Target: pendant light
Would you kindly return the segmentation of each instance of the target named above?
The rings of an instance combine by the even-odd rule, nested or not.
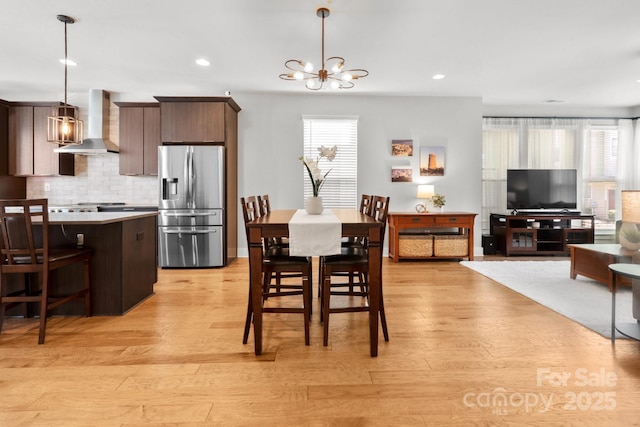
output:
[[[69,16],[63,15],[57,15],[57,19],[64,23],[64,37],[65,41],[64,54],[64,105],[54,107],[53,113],[48,118],[47,141],[62,145],[73,145],[82,144],[83,132],[83,122],[77,119],[77,109],[67,104],[67,70],[68,66],[67,47],[67,24],[72,24],[76,21]]]

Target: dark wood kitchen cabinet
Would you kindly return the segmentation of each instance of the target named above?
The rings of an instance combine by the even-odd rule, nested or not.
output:
[[[116,104],[119,108],[119,171],[120,175],[157,175],[157,164],[158,146],[162,145],[160,119],[160,108],[158,103],[125,103],[117,102]]]
[[[160,101],[162,136],[162,143],[167,144],[173,143],[180,144],[201,144],[205,143],[224,144],[228,139],[227,131],[229,123],[240,110],[239,106],[230,98],[226,97],[155,97]]]
[[[157,212],[139,212],[137,213],[101,213],[77,214],[78,219],[74,220],[74,214],[50,214],[50,243],[52,247],[63,247],[69,244],[69,236],[84,235],[85,246],[92,250],[91,268],[92,298],[92,310],[94,315],[122,315],[139,303],[153,294],[153,287],[157,280]],[[56,273],[51,279],[54,284],[54,289],[59,289],[63,292],[68,292],[78,286],[77,282],[82,275],[82,271],[76,266],[71,266]],[[65,314],[83,314],[82,301],[75,301],[58,308],[56,313]]]
[[[0,100],[0,176],[5,176],[9,174],[8,149],[8,128],[9,106],[8,102]]]
[[[12,103],[9,109],[8,132],[9,138],[9,174],[14,176],[55,175],[74,175],[74,154],[61,154],[53,151],[59,146],[47,141],[47,119],[52,113],[53,107],[59,104],[48,104],[28,105],[20,103]]]
[[[26,178],[9,176],[9,170],[8,125],[9,109],[10,105],[8,101],[0,100],[0,198],[26,198]]]

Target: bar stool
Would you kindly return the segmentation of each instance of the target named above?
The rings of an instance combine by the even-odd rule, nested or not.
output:
[[[328,256],[322,258],[320,275],[322,280],[321,305],[321,319],[324,323],[323,344],[328,346],[329,320],[329,314],[334,313],[370,311],[368,305],[355,305],[344,307],[331,307],[330,302],[331,296],[359,296],[368,298],[369,294],[368,277],[368,260],[367,243],[365,238],[362,246],[350,246],[342,247],[340,255]],[[355,291],[352,286],[346,291],[335,290],[335,285],[332,281],[332,277],[340,274],[344,275],[345,273],[359,276],[364,278],[360,291]],[[370,211],[370,216],[383,223],[385,230],[390,197],[374,196]],[[382,285],[380,291],[380,317],[385,341],[389,341],[389,338],[383,300]]]
[[[6,309],[21,303],[40,303],[40,320],[38,344],[44,344],[48,311],[60,305],[79,298],[84,298],[86,317],[91,316],[90,292],[90,265],[91,251],[86,248],[49,249],[49,224],[47,199],[39,199],[0,200],[0,232],[2,239],[0,245],[0,334]],[[83,288],[65,296],[52,297],[50,285],[50,272],[77,263],[83,263]],[[7,279],[9,275],[19,275],[20,290],[8,291],[9,285]],[[32,291],[28,285],[27,275],[37,274],[39,281],[38,290]],[[41,222],[34,223],[34,219],[41,218]]]
[[[311,281],[312,269],[311,258],[305,257],[295,257],[289,256],[288,248],[264,246],[262,269],[263,278],[262,293],[263,313],[300,313],[304,315],[305,344],[310,345],[309,324],[311,313]],[[241,202],[248,243],[249,239],[247,223],[259,218],[259,208],[255,195],[247,198],[241,198]],[[302,295],[302,307],[265,307],[264,302],[269,298],[298,296]],[[270,285],[271,275],[280,273],[299,278],[301,282],[300,284],[281,284],[279,289],[273,290]],[[243,343],[247,344],[249,332],[253,317],[251,285],[249,288],[248,306],[245,324]]]

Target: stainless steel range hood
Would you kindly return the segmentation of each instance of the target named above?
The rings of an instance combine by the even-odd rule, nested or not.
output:
[[[98,89],[91,89],[89,93],[88,114],[87,138],[83,140],[82,144],[73,145],[69,145],[53,150],[58,153],[64,153],[88,155],[114,153],[118,153],[120,148],[108,139],[110,97],[108,92]]]

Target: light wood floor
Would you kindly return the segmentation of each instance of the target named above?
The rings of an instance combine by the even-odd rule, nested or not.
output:
[[[54,318],[49,322],[46,344],[37,346],[37,320],[8,319],[0,339],[0,426],[165,426],[310,425],[363,426],[462,425],[615,426],[640,425],[640,342],[619,339],[613,347],[607,339],[453,262],[383,262],[385,299],[391,342],[380,341],[379,358],[369,358],[366,313],[332,314],[329,347],[322,347],[322,331],[317,308],[313,314],[311,346],[305,347],[301,315],[265,315],[264,354],[257,358],[253,353],[253,339],[246,346],[241,343],[246,306],[248,263],[242,258],[226,269],[160,270],[156,294],[122,317]]]

